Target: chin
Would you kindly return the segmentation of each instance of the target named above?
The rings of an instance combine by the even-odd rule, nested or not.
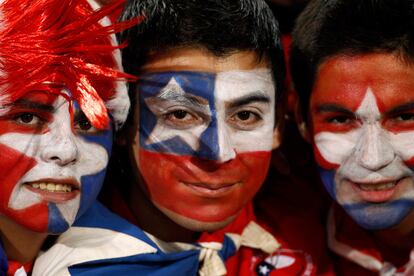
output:
[[[233,221],[237,215],[237,214],[226,218],[226,219],[220,221],[208,222],[201,221],[186,217],[178,214],[168,209],[162,207],[156,204],[155,204],[158,209],[174,222],[180,226],[186,229],[196,232],[211,232],[219,230],[225,227]]]

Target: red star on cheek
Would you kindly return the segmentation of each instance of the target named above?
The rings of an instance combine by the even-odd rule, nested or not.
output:
[[[35,160],[25,155],[21,152],[15,150],[7,146],[0,144],[0,150],[1,154],[0,161],[0,212],[18,221],[22,220],[26,220],[30,218],[36,218],[36,225],[40,226],[35,230],[45,231],[48,219],[47,204],[38,204],[22,210],[12,210],[8,208],[10,197],[15,186],[24,175],[38,163]]]

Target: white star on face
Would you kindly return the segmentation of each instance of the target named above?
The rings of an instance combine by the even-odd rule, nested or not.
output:
[[[152,113],[156,115],[157,119],[156,125],[148,137],[146,144],[148,145],[162,142],[176,137],[180,138],[196,152],[199,148],[199,140],[201,135],[208,127],[210,120],[189,124],[186,128],[175,128],[165,122],[165,116],[174,116],[173,114],[167,115],[171,112],[183,110],[187,112],[188,118],[195,119],[193,118],[199,114],[191,114],[192,111],[196,111],[204,115],[205,118],[211,118],[211,113],[207,102],[206,104],[195,103],[193,99],[198,97],[187,94],[177,82],[175,78],[171,78],[170,82],[155,96],[144,99],[146,104]],[[202,98],[202,102],[206,102],[206,100]]]
[[[381,116],[375,97],[371,89],[368,88],[363,100],[355,113],[362,121],[363,126],[344,133],[338,133],[324,132],[318,133],[315,137],[316,144],[320,152],[324,159],[333,164],[340,164],[353,152],[365,129],[371,125],[375,125]]]
[[[321,132],[315,136],[315,140],[317,147],[324,159],[331,163],[340,165],[340,172],[347,175],[349,170],[349,178],[357,180],[367,179],[368,175],[377,170],[377,168],[382,168],[383,173],[389,171],[390,176],[402,174],[407,171],[402,164],[397,165],[395,161],[395,155],[399,156],[403,160],[410,160],[414,155],[414,148],[411,143],[414,139],[414,131],[407,131],[394,133],[382,127],[381,122],[381,115],[374,94],[369,87],[363,100],[355,113],[357,117],[361,120],[361,126],[345,133]]]
[[[71,120],[68,107],[68,103],[62,104],[63,97],[59,97],[54,105],[57,109],[53,115],[53,120],[48,127],[48,132],[37,134],[11,133],[0,135],[0,143],[21,152],[23,154],[36,160],[36,166],[29,170],[14,187],[9,203],[10,208],[16,210],[23,209],[42,202],[42,197],[38,194],[27,189],[22,184],[28,182],[35,182],[46,179],[55,180],[61,180],[74,179],[81,185],[81,177],[83,176],[96,174],[104,169],[108,162],[108,154],[105,148],[97,143],[89,142],[78,136],[73,133]],[[56,204],[66,221],[72,225],[78,211],[80,202],[80,194],[73,199]]]

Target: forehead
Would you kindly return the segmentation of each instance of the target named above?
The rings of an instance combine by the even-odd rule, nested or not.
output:
[[[142,73],[169,71],[194,71],[215,73],[227,71],[248,70],[252,70],[262,68],[270,68],[270,64],[266,58],[260,60],[254,51],[241,51],[221,57],[219,57],[205,50],[197,48],[186,48],[184,49],[174,49],[161,53],[157,53],[151,56],[146,64],[141,67]]]
[[[141,75],[139,82],[139,92],[142,97],[152,96],[156,95],[161,98],[166,99],[176,99],[176,95],[181,95],[189,93],[204,98],[211,98],[215,96],[223,100],[230,100],[244,95],[248,93],[261,93],[270,96],[274,94],[274,85],[272,76],[270,70],[266,69],[256,69],[258,70],[240,71],[231,71],[215,73],[203,72],[175,71],[177,72],[157,72]]]
[[[352,110],[356,110],[364,97],[369,87],[375,96],[380,109],[388,108],[414,99],[414,67],[404,63],[395,56],[391,54],[367,54],[369,55],[349,56],[338,56],[329,59],[320,66],[315,82],[311,97],[311,106],[323,103],[329,103],[343,105]]]

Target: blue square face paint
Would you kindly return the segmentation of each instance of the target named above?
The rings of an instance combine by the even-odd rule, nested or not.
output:
[[[141,115],[140,127],[141,131],[140,138],[142,148],[153,151],[171,153],[181,155],[189,155],[209,159],[217,159],[219,148],[218,142],[216,110],[214,94],[216,74],[210,73],[186,72],[166,72],[162,73],[148,74],[141,77],[139,84]],[[174,123],[174,118],[181,117],[185,119],[187,116],[188,120],[184,124]],[[190,137],[193,135],[198,135],[198,137]],[[196,116],[202,118],[197,120]],[[200,131],[193,132],[195,129]]]

